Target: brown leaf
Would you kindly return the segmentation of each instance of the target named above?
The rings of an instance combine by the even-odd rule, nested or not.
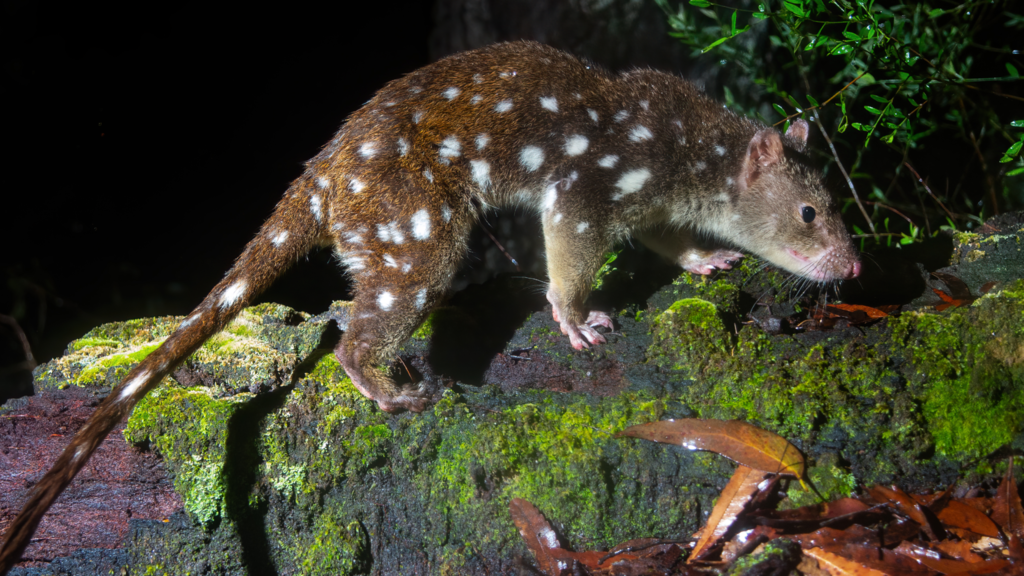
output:
[[[723,490],[707,521],[701,536],[688,560],[692,562],[699,559],[707,553],[728,531],[747,504],[757,492],[759,483],[763,480],[764,473],[739,464],[729,482]]]
[[[934,545],[944,553],[952,557],[964,560],[973,563],[981,562],[983,558],[972,551],[972,547],[970,542],[962,540],[955,541],[951,540],[943,540]]]
[[[553,529],[536,507],[528,501],[516,498],[510,501],[509,508],[514,523],[524,540],[528,548],[533,552],[538,564],[538,568],[548,576],[560,576],[567,567],[563,561],[559,561],[552,553],[552,549],[560,549],[560,545]]]
[[[843,549],[841,555],[861,564],[889,574],[900,575],[918,575],[925,576],[937,574],[936,572],[913,559],[897,554],[891,550],[870,546],[865,546],[854,544],[848,544]]]
[[[847,312],[860,312],[862,313],[872,320],[882,318],[888,316],[888,314],[880,309],[863,305],[847,304],[834,304],[826,306],[826,311],[833,312],[836,310],[841,310]]]
[[[808,549],[804,549],[804,554],[813,558],[818,562],[820,568],[824,570],[833,576],[889,576],[890,573],[884,572],[863,565],[834,553],[826,551],[820,548],[812,548]]]
[[[985,514],[973,507],[956,500],[951,500],[945,507],[938,511],[937,517],[948,527],[967,529],[975,533],[996,538],[1000,536],[997,525]]]
[[[802,480],[804,476],[804,459],[796,448],[781,436],[738,420],[681,419],[660,421],[634,426],[617,433],[615,437],[630,436],[658,442],[678,444],[692,450],[706,450],[716,452],[745,466],[764,472],[795,475]]]
[[[876,546],[879,541],[878,535],[872,531],[859,525],[853,525],[848,529],[842,530],[826,527],[819,529],[807,534],[799,534],[787,535],[786,537],[801,544],[802,549],[817,548],[837,553],[847,544],[855,544]]]
[[[1012,460],[997,491],[992,510],[992,520],[1001,527],[1005,534],[1013,534],[1019,539],[1024,539],[1024,511],[1016,484],[1013,478]]]
[[[974,300],[969,288],[959,277],[951,274],[940,272],[934,272],[930,274],[944,283],[948,288],[953,299],[964,301],[970,301]]]
[[[923,565],[942,574],[985,574],[997,571],[1009,564],[1004,560],[998,560],[991,562],[985,562],[973,563],[960,560],[953,560],[942,558],[938,552],[907,542],[903,542],[893,550],[897,553],[911,558]]]
[[[868,489],[868,491],[874,499],[880,503],[889,503],[895,510],[919,524],[932,541],[943,539],[945,535],[941,526],[932,522],[930,515],[925,513],[925,509],[914,499],[898,488],[894,487],[890,488],[877,485]]]

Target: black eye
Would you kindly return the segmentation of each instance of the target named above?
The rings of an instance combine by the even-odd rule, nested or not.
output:
[[[809,206],[804,206],[801,211],[802,220],[806,223],[811,223],[814,219],[816,215],[816,212],[814,208]]]

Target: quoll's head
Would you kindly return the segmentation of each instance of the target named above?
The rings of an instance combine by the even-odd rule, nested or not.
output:
[[[758,131],[750,141],[739,182],[741,190],[737,210],[741,222],[740,241],[742,246],[765,258],[773,264],[800,276],[821,282],[856,278],[860,274],[861,264],[856,250],[842,220],[836,200],[823,184],[820,173],[809,165],[803,155],[809,131],[809,124],[803,120],[794,121],[784,136],[769,128]]]

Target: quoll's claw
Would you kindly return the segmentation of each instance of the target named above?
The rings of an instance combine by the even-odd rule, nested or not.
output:
[[[403,394],[398,396],[386,399],[377,399],[378,406],[385,412],[392,413],[404,410],[418,413],[424,411],[428,406],[430,401],[425,390],[418,388],[403,389]]]
[[[560,322],[560,326],[562,333],[569,336],[570,343],[574,349],[581,350],[592,345],[607,343],[605,337],[597,331],[594,327],[601,326],[613,331],[614,327],[611,319],[606,313],[595,311],[591,311],[585,323],[578,325],[573,325],[567,322]]]
[[[606,313],[598,311],[591,311],[588,316],[586,323],[590,326],[601,326],[609,329],[610,330],[614,330],[614,326],[612,320]]]

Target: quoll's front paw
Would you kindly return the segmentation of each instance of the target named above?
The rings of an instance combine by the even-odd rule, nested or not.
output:
[[[680,262],[684,269],[689,272],[702,275],[708,275],[718,269],[725,270],[731,269],[734,263],[741,259],[745,254],[732,250],[720,249],[713,252],[708,252],[693,250],[684,255]]]
[[[573,348],[579,350],[587,348],[591,345],[605,343],[606,339],[594,328],[600,325],[613,331],[614,327],[611,319],[606,313],[595,311],[591,311],[585,323],[577,325],[572,324],[566,321],[559,321],[562,333],[568,335]]]

